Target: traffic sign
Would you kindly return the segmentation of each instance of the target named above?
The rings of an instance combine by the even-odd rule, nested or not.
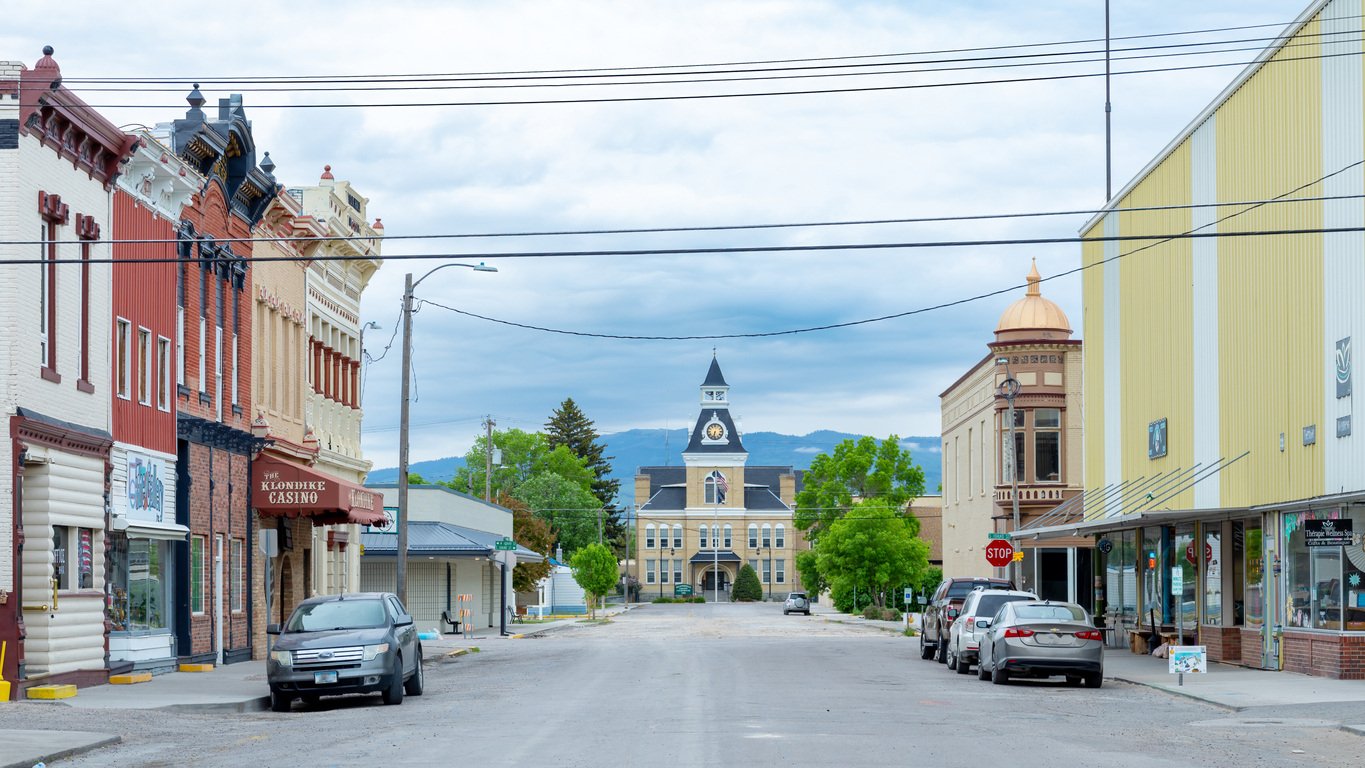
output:
[[[1002,567],[1008,564],[1015,551],[1011,543],[1007,541],[997,540],[991,540],[985,550],[986,559],[990,565],[997,567]]]
[[[515,541],[509,538],[505,538],[495,542],[495,548],[498,550],[513,551],[516,549],[516,545]]]
[[[1011,539],[1010,534],[1006,533],[990,533],[987,537],[991,540],[1003,540],[1007,541]]]
[[[675,596],[686,597],[693,595],[693,588],[691,584],[683,583],[681,584],[676,584],[674,588]]]

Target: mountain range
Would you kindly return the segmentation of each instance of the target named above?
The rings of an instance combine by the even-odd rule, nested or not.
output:
[[[635,473],[639,467],[682,465],[681,453],[688,443],[688,429],[636,429],[601,435],[599,439],[613,468],[612,478],[620,481],[621,493],[628,496],[632,492]],[[846,439],[859,439],[861,435],[824,430],[800,436],[769,432],[755,432],[742,435],[742,443],[749,453],[748,464],[758,466],[790,466],[796,469],[807,469],[812,459],[822,453],[831,453],[836,445]],[[913,436],[900,439],[902,447],[910,451],[912,459],[924,470],[926,495],[940,493],[941,467],[939,437]],[[450,481],[464,464],[463,456],[411,463],[410,470],[430,482]],[[367,482],[395,482],[398,476],[396,467],[371,470]]]

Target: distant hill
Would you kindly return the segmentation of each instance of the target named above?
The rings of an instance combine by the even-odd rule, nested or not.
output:
[[[612,457],[613,477],[620,481],[623,494],[630,495],[636,470],[642,466],[681,466],[681,452],[687,446],[688,429],[638,429],[602,435],[600,440],[606,446],[605,455]],[[823,430],[801,436],[769,432],[754,432],[743,435],[742,441],[749,454],[749,464],[767,466],[791,466],[797,469],[807,469],[813,457],[821,453],[831,453],[837,444],[846,439],[858,439],[861,435]],[[939,493],[941,471],[938,437],[902,437],[902,445],[910,451],[914,460],[924,470],[926,494]],[[412,463],[409,470],[429,481],[450,481],[464,464],[462,456]],[[369,482],[396,482],[398,469],[391,467],[370,471]]]

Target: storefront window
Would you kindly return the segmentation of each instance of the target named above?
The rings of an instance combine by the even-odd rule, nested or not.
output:
[[[1160,528],[1143,528],[1142,533],[1142,550],[1140,557],[1142,580],[1142,601],[1140,607],[1142,621],[1149,624],[1154,620],[1157,624],[1165,621],[1165,612],[1162,605],[1162,592],[1161,564],[1163,560],[1161,549]]]
[[[1345,548],[1343,564],[1344,578],[1343,586],[1345,601],[1344,611],[1347,631],[1365,631],[1365,548],[1358,542]],[[1360,541],[1361,534],[1365,529],[1365,510],[1353,508],[1348,516],[1352,521],[1356,542]]]
[[[109,613],[114,631],[132,632],[168,629],[165,593],[167,582],[165,569],[167,544],[158,541],[143,539],[130,539],[122,535],[113,535],[110,548],[112,585]]]
[[[1311,549],[1313,588],[1312,593],[1313,627],[1323,629],[1342,630],[1341,547],[1315,547]]]
[[[1264,592],[1264,548],[1263,531],[1260,521],[1247,521],[1244,525],[1244,542],[1242,548],[1244,563],[1243,589],[1241,614],[1243,623],[1247,626],[1258,627],[1263,625],[1265,605]]]
[[[1285,555],[1290,613],[1288,620],[1289,626],[1336,630],[1343,628],[1342,605],[1342,546],[1322,546],[1308,547],[1304,529],[1305,520],[1339,519],[1341,511],[1333,509],[1284,514],[1284,526],[1287,537]]]
[[[1198,568],[1197,563],[1202,554],[1196,552],[1193,523],[1175,526],[1172,553],[1175,562],[1170,563],[1171,593],[1176,601],[1172,611],[1178,611],[1178,623],[1184,627],[1193,627],[1197,621]]]
[[[1204,581],[1204,605],[1203,624],[1217,626],[1222,625],[1222,576],[1221,523],[1215,523],[1204,528],[1204,549],[1203,553],[1205,566]]]
[[[1117,579],[1119,586],[1118,598],[1111,597],[1111,601],[1117,599],[1118,610],[1125,622],[1130,624],[1134,622],[1137,614],[1138,606],[1137,568],[1138,556],[1136,541],[1137,532],[1133,530],[1119,531],[1115,537],[1116,541],[1115,548],[1112,554],[1118,556],[1110,560],[1117,568]]]

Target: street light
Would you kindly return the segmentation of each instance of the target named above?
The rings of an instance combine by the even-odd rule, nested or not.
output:
[[[1009,465],[1011,488],[1013,531],[1018,532],[1020,525],[1020,517],[1017,487],[1018,481],[1018,459],[1016,447],[1015,416],[1014,401],[1020,390],[1020,382],[1012,376],[1009,367],[1009,359],[1005,357],[998,357],[995,364],[1005,366],[1006,377],[998,387],[999,395],[1007,401],[1007,418],[1009,426],[1009,440],[1008,444],[1010,460]],[[1014,559],[1014,581],[1016,589],[1023,589],[1022,576],[1022,559]]]
[[[667,576],[670,572],[671,565],[670,561],[663,558],[663,552],[664,546],[661,539],[659,551],[659,595],[663,598],[663,584]],[[669,554],[670,558],[676,554],[676,549],[673,547],[669,547]]]
[[[768,589],[770,582],[772,563],[772,547],[767,547],[769,560],[766,570],[763,571],[764,575],[763,583],[765,588],[763,600],[767,603],[768,597]],[[759,546],[755,552],[760,568],[764,568],[763,557],[764,546]]]
[[[397,535],[396,595],[406,607],[406,582],[408,518],[409,419],[412,340],[411,327],[413,290],[425,279],[441,269],[458,266],[481,272],[498,272],[497,268],[480,263],[476,265],[463,263],[448,263],[437,266],[415,281],[411,273],[406,273],[402,307],[403,339],[400,422],[398,509],[396,521]]]
[[[360,381],[360,391],[357,401],[363,408],[363,394],[364,386],[368,364],[366,360],[367,355],[365,350],[364,341],[365,331],[372,328],[378,330],[383,329],[376,321],[368,321],[359,329],[359,353],[362,366]]]

